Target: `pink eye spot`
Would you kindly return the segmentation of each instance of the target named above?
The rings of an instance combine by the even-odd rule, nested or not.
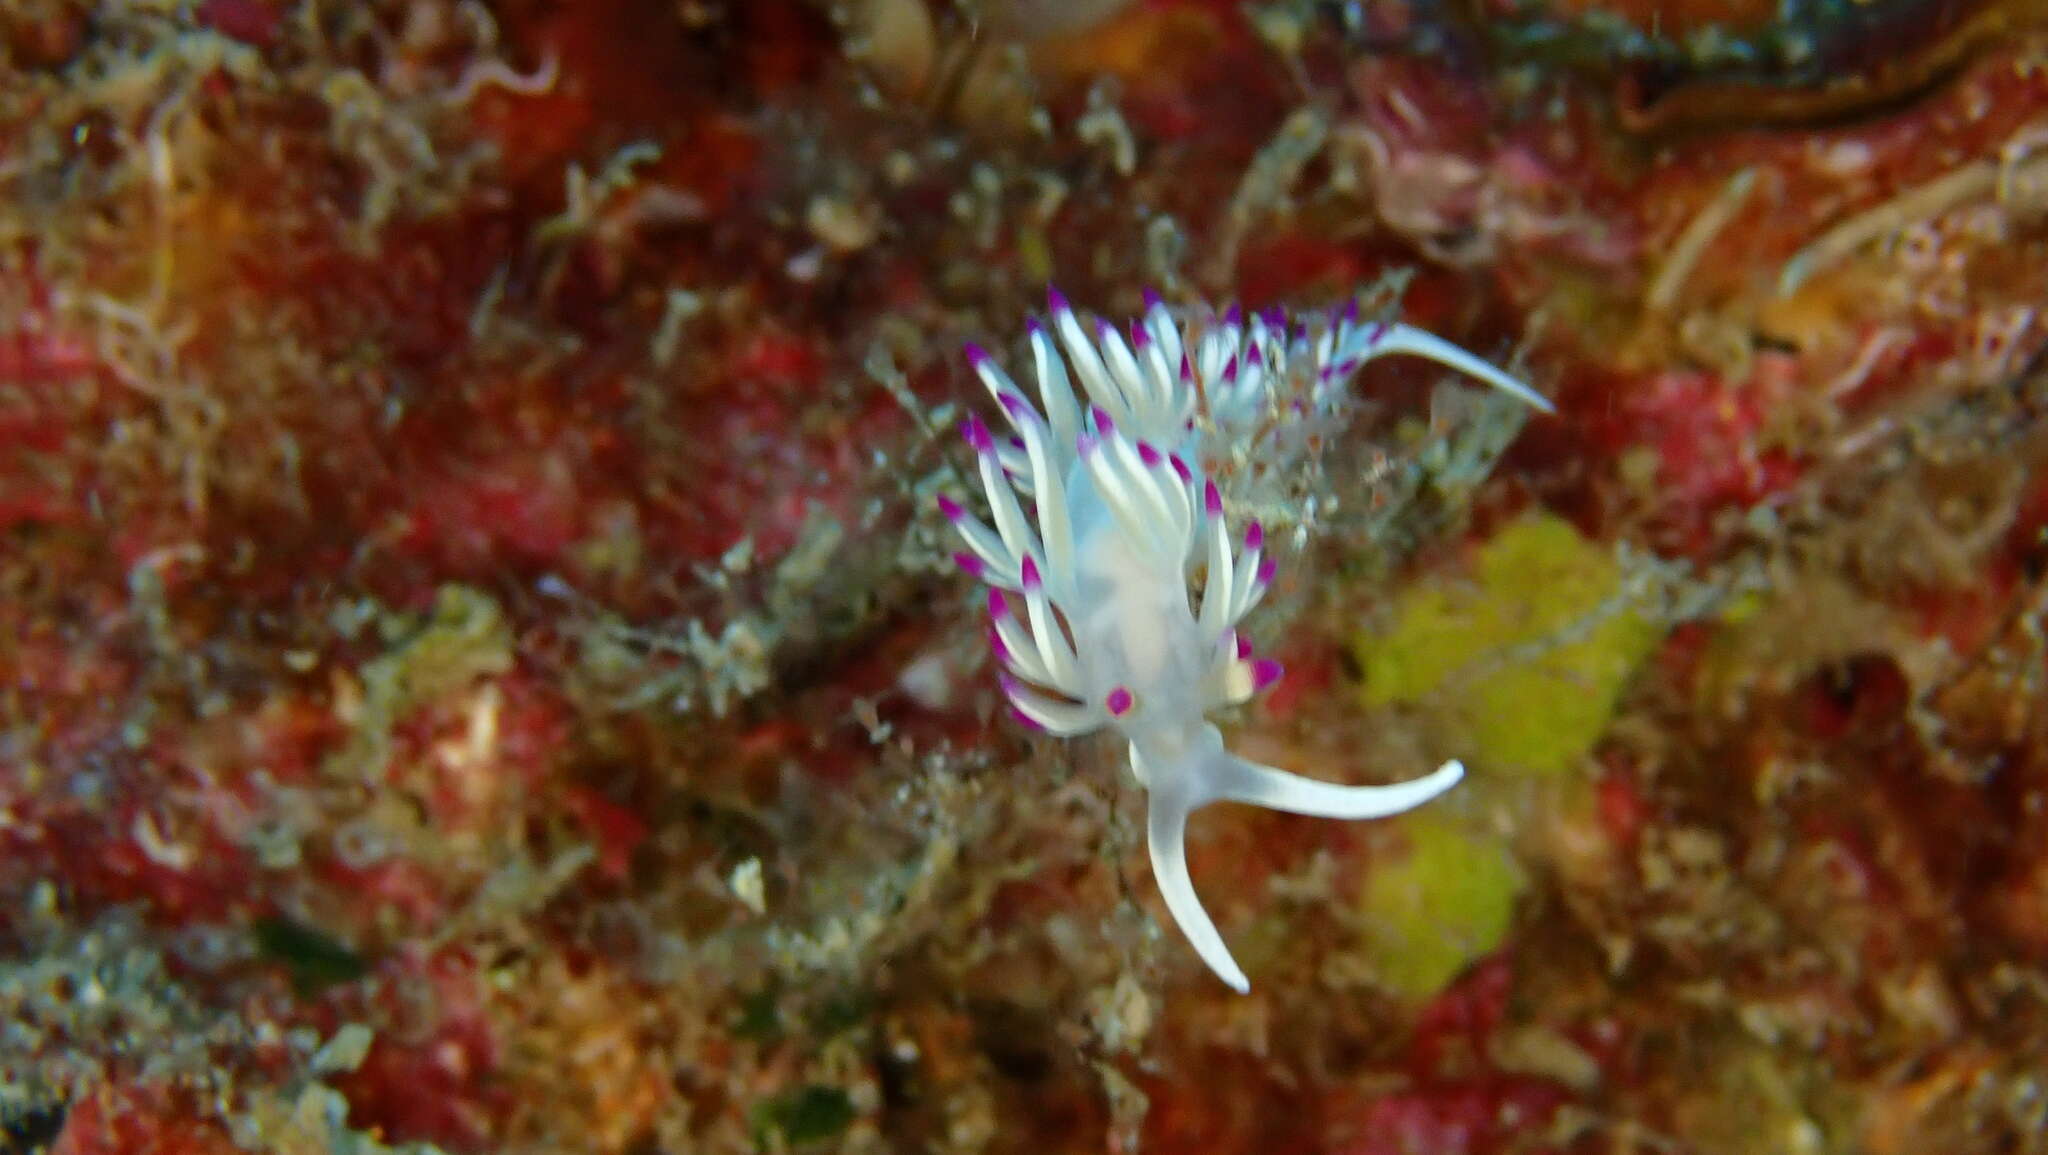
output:
[[[1105,706],[1112,717],[1121,718],[1125,716],[1134,708],[1135,702],[1134,695],[1127,687],[1119,685],[1111,690],[1106,697]]]

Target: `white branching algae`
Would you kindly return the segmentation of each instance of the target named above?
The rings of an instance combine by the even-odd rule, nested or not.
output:
[[[1000,439],[976,416],[965,423],[991,514],[986,522],[944,497],[941,508],[969,547],[959,564],[988,585],[993,644],[1012,711],[1025,725],[1068,738],[1110,727],[1128,741],[1130,767],[1148,794],[1151,863],[1168,909],[1197,952],[1218,976],[1241,993],[1250,987],[1195,893],[1184,855],[1184,826],[1191,811],[1227,799],[1295,813],[1340,818],[1378,817],[1410,809],[1454,786],[1464,771],[1456,760],[1419,779],[1385,787],[1335,786],[1229,754],[1209,714],[1249,699],[1282,676],[1278,662],[1256,658],[1237,627],[1267,590],[1274,573],[1256,520],[1233,534],[1226,510],[1259,505],[1271,495],[1251,492],[1275,471],[1238,467],[1249,459],[1281,465],[1346,416],[1351,375],[1372,358],[1405,353],[1432,359],[1549,412],[1544,398],[1484,361],[1423,330],[1401,324],[1359,323],[1355,306],[1337,314],[1291,320],[1277,312],[1244,320],[1236,309],[1177,312],[1149,294],[1147,313],[1124,333],[1103,319],[1085,322],[1055,290],[1050,299],[1050,327],[1031,321],[1029,342],[1040,399],[1035,405],[990,355],[970,345],[966,356],[1005,414],[1015,436]]]

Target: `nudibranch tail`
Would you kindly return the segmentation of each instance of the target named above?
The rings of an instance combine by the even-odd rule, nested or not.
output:
[[[1546,414],[1555,413],[1554,407],[1548,399],[1483,359],[1425,330],[1403,324],[1368,326],[1358,335],[1363,338],[1337,357],[1341,360],[1356,358],[1360,360],[1405,353],[1429,359],[1504,392]]]
[[[963,424],[989,511],[986,523],[944,496],[939,505],[967,546],[960,565],[989,586],[990,638],[1012,713],[1029,728],[1069,738],[1112,727],[1129,741],[1131,769],[1149,794],[1148,836],[1154,873],[1170,913],[1205,964],[1240,993],[1250,986],[1196,895],[1184,853],[1187,816],[1213,801],[1237,801],[1300,814],[1347,819],[1387,816],[1427,802],[1457,783],[1464,770],[1455,760],[1420,779],[1388,786],[1346,786],[1310,779],[1230,755],[1208,714],[1249,700],[1281,678],[1279,663],[1255,658],[1239,624],[1270,588],[1276,567],[1258,521],[1232,532],[1228,509],[1272,504],[1284,495],[1264,490],[1312,437],[1272,434],[1297,421],[1325,428],[1346,409],[1348,379],[1366,361],[1399,353],[1432,359],[1548,412],[1547,400],[1492,365],[1423,330],[1400,324],[1359,323],[1355,307],[1293,325],[1283,314],[1195,311],[1185,323],[1155,295],[1147,294],[1145,314],[1125,331],[1099,318],[1089,325],[1056,290],[1049,294],[1049,321],[1027,326],[1041,410],[985,351],[970,345],[966,357],[1015,432],[1000,441],[977,416]]]

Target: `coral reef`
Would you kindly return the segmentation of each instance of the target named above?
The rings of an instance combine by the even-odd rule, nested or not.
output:
[[[0,1152],[1345,1152],[2020,1152],[2048,1150],[2048,369],[2048,23],[2031,4],[1340,4],[1198,0],[583,0],[25,0],[0,12]],[[1469,348],[1557,402],[1547,418],[1409,358],[1360,366],[1346,423],[1304,431],[1297,466],[1230,511],[1283,557],[1248,640],[1289,674],[1231,717],[1243,758],[1383,782],[1456,756],[1465,781],[1422,812],[1362,825],[1216,805],[1187,826],[1187,864],[1254,993],[1223,989],[1179,941],[1148,877],[1143,803],[1114,743],[1050,741],[1010,726],[938,494],[963,495],[978,463],[950,431],[985,405],[960,347],[1006,347],[1054,280],[1088,313],[1140,316],[1144,292],[1296,310],[1348,299]]]

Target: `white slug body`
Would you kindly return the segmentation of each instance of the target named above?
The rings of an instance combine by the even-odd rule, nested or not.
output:
[[[1056,291],[1051,294],[1051,334],[1034,320],[1029,337],[1041,405],[1034,405],[989,355],[970,345],[969,360],[1008,418],[1016,437],[1000,443],[977,417],[966,422],[992,518],[987,524],[946,498],[940,504],[970,549],[959,562],[990,586],[991,642],[1003,667],[1002,685],[1019,720],[1055,735],[1076,736],[1111,726],[1128,742],[1132,771],[1147,790],[1149,855],[1168,910],[1203,960],[1236,991],[1250,987],[1195,893],[1184,856],[1185,819],[1203,804],[1228,799],[1301,814],[1343,818],[1377,817],[1416,807],[1455,785],[1464,772],[1455,760],[1422,778],[1387,787],[1354,787],[1315,781],[1231,755],[1208,715],[1246,700],[1281,677],[1278,663],[1255,659],[1236,628],[1263,595],[1274,574],[1257,521],[1233,537],[1206,448],[1286,454],[1293,448],[1277,430],[1338,415],[1355,368],[1374,357],[1404,352],[1434,359],[1548,411],[1544,399],[1491,365],[1432,335],[1405,325],[1359,325],[1351,311],[1289,334],[1284,317],[1203,313],[1184,328],[1156,296],[1126,339],[1102,320],[1090,338],[1077,315]],[[1070,369],[1085,393],[1086,409],[1070,383]]]

